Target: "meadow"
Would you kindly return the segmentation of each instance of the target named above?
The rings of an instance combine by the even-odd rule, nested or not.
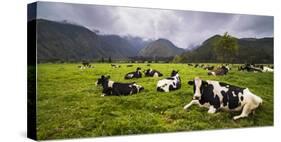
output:
[[[149,67],[145,64],[133,64],[133,67],[126,67],[127,64],[120,64],[122,68],[112,68],[110,64],[92,64],[95,68],[79,69],[77,66],[81,64],[49,64],[38,64],[37,77],[37,131],[38,139],[53,139],[106,136],[121,135],[172,132],[234,128],[268,126],[273,126],[273,73],[263,73],[241,72],[237,71],[237,67],[233,66],[228,75],[224,76],[208,76],[207,71],[201,68],[196,68],[183,64],[153,64]],[[243,119],[235,121],[231,118],[235,115],[240,114],[240,112],[226,112],[220,111],[214,114],[208,114],[206,109],[194,105],[187,111],[183,110],[184,105],[190,102],[193,94],[193,88],[186,83],[197,76],[205,80],[215,80],[224,82],[243,87],[247,87],[255,94],[261,97],[264,101],[262,106],[258,108],[255,114]],[[112,81],[127,82],[135,82],[146,89],[141,93],[129,96],[101,96],[102,90],[102,86],[95,86],[95,83],[101,75],[110,75]],[[182,89],[167,93],[156,91],[156,85],[157,81],[163,78],[168,77],[173,69],[178,70],[181,78],[182,84]],[[143,70],[151,68],[159,70],[165,76],[157,78],[145,77],[140,79],[124,80],[124,75],[129,72],[133,71],[140,66]]]

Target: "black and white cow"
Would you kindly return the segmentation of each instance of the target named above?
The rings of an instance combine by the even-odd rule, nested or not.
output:
[[[213,71],[209,71],[208,74],[209,75],[215,75],[213,76],[222,75],[226,75],[228,73],[229,69],[227,66],[223,66],[221,67],[220,67]]]
[[[138,67],[135,72],[131,72],[126,74],[124,78],[125,79],[139,78],[143,77],[142,76],[141,69],[142,68]]]
[[[178,71],[173,70],[171,74],[171,77],[169,77],[165,79],[159,80],[157,84],[157,91],[162,92],[168,92],[172,90],[176,90],[180,88],[181,88],[181,81],[180,77],[178,73]]]
[[[83,69],[89,68],[93,68],[93,66],[88,62],[82,62],[82,66],[78,66],[78,68]]]
[[[111,67],[114,68],[120,68],[121,66],[122,65],[112,64],[111,63]]]
[[[124,83],[116,82],[109,80],[110,78],[110,76],[105,77],[103,74],[98,80],[96,83],[96,85],[102,85],[103,89],[102,94],[102,96],[113,96],[128,95],[135,94],[140,92],[144,90],[144,87],[141,86],[136,84],[135,82],[131,83]]]
[[[208,65],[203,68],[206,70],[213,70],[214,68],[214,66],[210,66]]]
[[[163,76],[163,74],[156,70],[150,69],[148,69],[144,71],[145,76],[150,77],[159,77]]]
[[[207,81],[199,79],[201,78],[196,77],[193,81],[189,81],[188,84],[193,86],[194,95],[192,101],[183,108],[186,110],[195,103],[201,107],[205,107],[209,108],[208,113],[214,113],[219,110],[234,111],[242,111],[241,115],[235,116],[232,118],[235,120],[246,117],[257,108],[262,104],[262,99],[251,92],[250,92],[248,88],[243,88],[235,86],[225,83],[216,81],[206,80]]]

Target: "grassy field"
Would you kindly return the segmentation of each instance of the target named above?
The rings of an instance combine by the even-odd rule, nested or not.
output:
[[[273,73],[258,73],[238,72],[236,68],[232,69],[227,76],[208,76],[207,71],[200,68],[196,68],[181,64],[151,64],[151,68],[159,70],[164,74],[164,78],[170,75],[173,69],[178,69],[182,82],[182,89],[168,93],[162,93],[156,92],[156,83],[160,78],[152,78],[144,77],[140,79],[126,80],[122,79],[127,72],[133,71],[138,67],[145,69],[150,68],[143,64],[136,64],[132,67],[126,67],[126,64],[121,64],[122,67],[117,69],[111,68],[110,64],[93,64],[94,68],[82,70],[77,68],[78,64],[38,64],[38,70],[37,121],[38,139],[51,139],[104,136],[168,132],[202,130],[206,130],[224,128],[234,128],[264,126],[269,126],[273,125]],[[218,112],[215,114],[208,114],[207,109],[196,106],[191,107],[188,112],[183,110],[184,105],[191,100],[193,93],[193,88],[186,83],[193,79],[196,75],[203,79],[216,80],[244,87],[248,87],[252,92],[261,97],[264,101],[263,105],[256,111],[255,115],[251,115],[247,118],[235,121],[231,118],[241,112]],[[101,97],[102,88],[99,86],[95,86],[95,81],[102,75],[110,75],[112,81],[129,82],[134,81],[143,86],[146,90],[139,94],[128,96],[113,96]]]

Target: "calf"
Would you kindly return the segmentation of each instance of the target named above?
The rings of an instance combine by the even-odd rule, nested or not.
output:
[[[156,70],[150,69],[146,69],[148,70],[144,71],[145,76],[150,77],[159,77],[163,76],[163,74]]]
[[[159,80],[157,84],[157,91],[162,92],[168,92],[172,90],[176,90],[180,88],[181,88],[181,81],[180,77],[178,73],[178,71],[174,71],[174,69],[171,74],[171,77],[169,77],[165,79]]]
[[[125,79],[139,78],[143,77],[142,76],[142,74],[140,70],[142,69],[139,67],[138,67],[135,72],[131,72],[126,74],[124,78]]]
[[[194,95],[192,101],[183,108],[187,110],[191,105],[196,104],[200,106],[201,107],[205,107],[209,108],[208,113],[214,113],[218,110],[235,111],[242,111],[241,115],[235,116],[232,118],[235,120],[246,117],[252,112],[254,112],[257,107],[262,104],[262,99],[251,92],[250,92],[248,88],[243,88],[224,83],[216,81],[206,80],[207,81],[199,79],[201,78],[196,77],[193,81],[189,81],[188,83],[189,85],[193,85],[193,89]]]
[[[228,73],[229,69],[227,66],[223,66],[213,71],[209,71],[208,74],[209,75],[215,75],[213,76],[222,75],[226,75]]]
[[[113,96],[128,95],[135,94],[140,92],[145,89],[141,86],[133,82],[134,83],[122,83],[116,82],[109,80],[110,76],[105,77],[105,76],[102,75],[98,80],[96,83],[98,85],[102,85],[103,89],[101,97],[102,96]]]

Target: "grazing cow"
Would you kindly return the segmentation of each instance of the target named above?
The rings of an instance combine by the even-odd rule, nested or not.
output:
[[[139,78],[143,77],[142,76],[142,74],[140,70],[142,69],[139,67],[138,67],[135,72],[131,72],[126,74],[124,78],[125,79]]]
[[[134,83],[122,83],[116,82],[109,80],[110,78],[110,76],[105,77],[103,74],[98,80],[96,83],[96,85],[102,85],[103,89],[101,97],[102,96],[114,96],[127,95],[136,94],[144,90],[144,87],[140,86],[133,82]]]
[[[162,92],[168,92],[172,90],[176,90],[180,88],[181,88],[181,81],[180,77],[178,73],[178,71],[173,70],[171,74],[171,77],[169,77],[165,79],[159,80],[157,84],[157,91]]]
[[[159,77],[163,76],[163,74],[156,70],[150,69],[146,69],[148,70],[144,71],[145,76],[150,77]]]
[[[227,66],[223,66],[213,71],[209,71],[208,74],[209,75],[215,75],[213,76],[222,75],[226,75],[228,73],[229,69]]]
[[[133,65],[127,65],[127,67],[133,67]]]
[[[193,66],[193,64],[189,63],[188,62],[188,66]]]
[[[199,65],[200,64],[195,64],[194,68],[195,67],[196,69]]]
[[[183,107],[186,111],[191,105],[196,104],[200,106],[201,107],[205,107],[209,109],[207,113],[214,113],[218,110],[233,111],[242,111],[241,115],[235,116],[232,118],[235,120],[246,117],[252,112],[254,113],[255,109],[261,105],[262,103],[262,99],[251,92],[250,92],[248,88],[243,88],[235,86],[225,83],[216,81],[206,80],[201,80],[201,79],[197,77],[193,80],[188,82],[189,85],[193,85],[193,89],[194,95],[191,102],[185,106]]]
[[[121,66],[122,65],[112,64],[111,63],[111,67],[114,68],[120,68]]]

